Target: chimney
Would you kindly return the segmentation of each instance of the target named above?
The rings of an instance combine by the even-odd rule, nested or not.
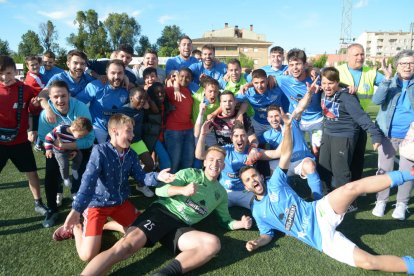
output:
[[[251,24],[250,27],[250,31],[253,31],[253,24]]]
[[[223,27],[228,28],[228,23],[223,24],[226,25]]]

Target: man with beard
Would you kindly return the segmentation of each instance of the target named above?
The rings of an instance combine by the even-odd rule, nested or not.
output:
[[[93,126],[98,143],[105,143],[108,137],[108,133],[107,124],[110,116],[114,113],[114,109],[119,109],[129,100],[129,93],[123,86],[125,66],[122,60],[115,59],[108,62],[106,72],[107,70],[107,75],[108,82],[104,84],[99,80],[95,80],[87,85],[84,91],[79,94],[77,98],[81,101],[87,104],[89,103],[89,109],[91,113]]]
[[[38,132],[40,139],[44,142],[47,134],[57,126],[63,124],[69,124],[78,117],[85,117],[91,120],[91,116],[87,106],[73,97],[70,97],[68,85],[65,81],[57,80],[50,84],[49,92],[50,100],[46,102],[50,109],[55,115],[56,121],[52,123],[47,120],[46,114],[46,110],[42,111],[39,121],[39,128]],[[59,186],[62,181],[57,160],[53,157],[51,158],[46,158],[45,181],[45,191],[49,210],[43,223],[43,227],[51,227],[55,224],[58,217],[58,207],[56,201]],[[88,135],[71,143],[64,143],[64,150],[76,150],[78,149],[82,151],[83,159],[77,175],[73,174],[73,178],[71,191],[73,196],[78,191],[80,183],[80,179],[84,171],[90,155],[90,149],[93,143],[95,136],[92,130]]]
[[[56,66],[55,65],[55,59],[56,57],[54,53],[50,51],[46,51],[43,55],[42,60],[43,65],[40,68],[39,72],[41,76],[41,79],[44,84],[46,84],[49,82],[50,78],[57,74],[64,72],[64,70]]]
[[[191,57],[192,49],[192,41],[189,36],[184,35],[186,36],[182,36],[178,42],[178,49],[180,53],[180,54],[175,57],[168,59],[166,63],[166,73],[169,77],[171,72],[172,71],[177,71],[183,68],[187,68],[194,63],[198,63],[198,60],[192,56]]]
[[[193,64],[188,68],[192,71],[193,77],[193,82],[199,85],[201,80],[204,76],[208,76],[216,80],[218,80],[224,76],[227,71],[227,67],[225,63],[220,62],[215,59],[215,48],[212,44],[207,44],[202,47],[202,61]]]

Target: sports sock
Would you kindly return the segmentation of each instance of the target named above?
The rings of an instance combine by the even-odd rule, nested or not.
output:
[[[403,171],[405,172],[397,171],[390,171],[392,172],[387,172],[387,175],[391,178],[391,182],[390,187],[392,188],[401,185],[405,182],[410,180],[414,180],[414,175],[412,175],[410,171]]]
[[[179,261],[175,259],[172,261],[166,266],[154,274],[155,275],[181,275],[183,274],[181,265]]]
[[[41,198],[33,200],[35,201],[35,205],[39,205],[43,204],[42,199],[43,198]]]
[[[308,174],[307,177],[308,186],[310,187],[314,200],[318,200],[318,199],[322,198],[323,193],[322,188],[322,184],[318,173],[316,172],[310,174]]]
[[[402,258],[404,261],[407,267],[407,274],[414,274],[414,258],[413,258],[409,256],[403,256]]]

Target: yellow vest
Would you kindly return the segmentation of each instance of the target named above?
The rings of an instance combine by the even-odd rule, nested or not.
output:
[[[362,66],[362,71],[361,78],[357,90],[357,94],[360,99],[370,99],[374,93],[374,84],[377,71],[376,70],[366,66]],[[345,84],[354,86],[354,80],[348,68],[348,64],[343,64],[337,67],[339,72],[340,82]]]

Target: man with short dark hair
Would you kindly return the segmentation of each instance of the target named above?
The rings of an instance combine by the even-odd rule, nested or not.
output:
[[[39,72],[43,83],[46,84],[49,82],[50,78],[57,74],[64,72],[64,70],[55,65],[56,60],[56,57],[54,53],[50,51],[46,51],[43,55],[42,58],[42,62],[43,64],[40,68]]]
[[[166,73],[168,77],[172,71],[177,71],[183,68],[187,68],[194,63],[198,63],[198,61],[195,57],[191,56],[192,50],[192,42],[191,38],[185,35],[181,37],[177,43],[180,54],[174,57],[167,60],[166,65]]]

